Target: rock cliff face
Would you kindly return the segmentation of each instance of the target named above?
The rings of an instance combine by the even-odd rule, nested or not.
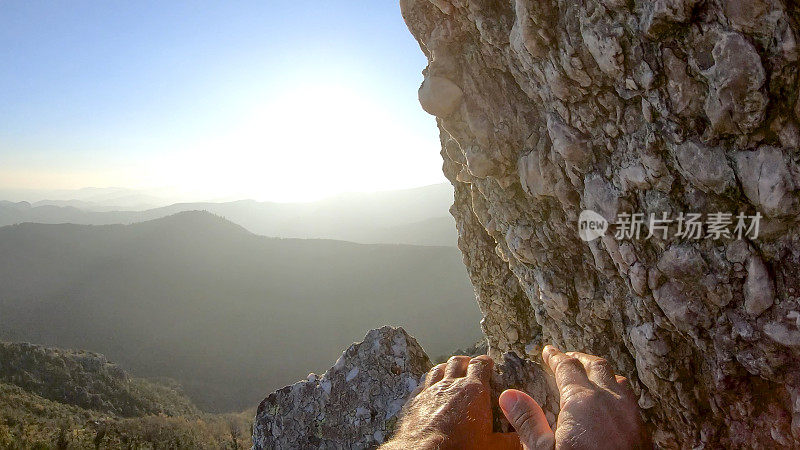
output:
[[[438,119],[445,173],[457,189],[452,212],[458,223],[460,246],[484,316],[482,324],[494,358],[510,350],[536,359],[543,342],[603,355],[630,378],[658,443],[666,447],[800,447],[800,234],[798,227],[800,173],[797,33],[800,8],[796,2],[777,0],[498,0],[401,0],[403,16],[429,61],[419,93],[422,107]],[[616,224],[601,239],[585,242],[578,237],[578,215],[589,208]],[[643,213],[642,236],[615,238],[625,213]],[[761,216],[759,233],[735,234],[738,214]],[[697,234],[685,232],[689,213],[701,213],[705,226]],[[714,239],[714,224],[725,224],[731,235]],[[674,222],[649,222],[649,216]]]

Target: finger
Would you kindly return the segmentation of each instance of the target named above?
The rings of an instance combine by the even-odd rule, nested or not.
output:
[[[552,450],[555,441],[553,431],[549,425],[542,409],[530,396],[520,391],[511,389],[503,392],[499,398],[499,403],[504,414],[515,429],[526,449],[533,450]]]
[[[432,368],[428,373],[425,383],[425,388],[429,387],[441,380],[444,376],[445,366],[446,368],[446,363],[441,363]]]
[[[448,360],[444,375],[447,378],[457,378],[465,376],[467,367],[470,357],[466,356],[453,356]]]
[[[597,356],[579,352],[567,352],[566,355],[576,358],[581,362],[589,379],[597,385],[606,389],[615,391],[618,387],[614,372],[608,362],[603,358]]]
[[[488,387],[492,376],[492,369],[494,364],[492,359],[486,355],[481,355],[470,360],[468,364],[466,376],[472,378],[478,379],[479,380]]]
[[[543,359],[553,372],[555,376],[556,383],[563,400],[565,392],[569,391],[572,386],[591,387],[588,377],[583,366],[578,359],[568,356],[552,346],[548,345],[543,349]]]
[[[515,431],[510,433],[492,433],[489,437],[489,444],[487,447],[492,449],[509,450],[522,450],[523,448],[519,435]]]

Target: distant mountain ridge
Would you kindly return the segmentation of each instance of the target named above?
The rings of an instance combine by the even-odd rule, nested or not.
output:
[[[406,327],[433,354],[442,353],[479,337],[479,312],[457,248],[375,244],[357,244],[343,241],[265,238],[209,212],[189,211],[155,220],[128,225],[21,224],[0,228],[0,339],[88,349],[108,355],[141,377],[166,376],[178,380],[199,407],[213,411],[239,410],[257,402],[265,393],[325,367],[345,347],[371,328],[386,324]]]
[[[100,211],[78,202],[67,200],[35,203],[0,201],[0,226],[22,223],[69,223],[93,225],[128,224],[152,220],[184,211],[203,210],[216,214],[243,226],[254,233],[264,236],[311,239],[334,239],[354,242],[423,245],[455,246],[457,241],[455,222],[447,212],[453,200],[452,187],[446,183],[407,190],[359,194],[346,194],[319,201],[306,203],[277,203],[246,200],[227,202],[180,203],[141,211]]]
[[[0,198],[13,202],[25,202],[30,203],[34,206],[48,205],[63,206],[73,206],[92,211],[129,210],[139,210],[150,209],[171,204],[177,202],[167,200],[176,196],[168,189],[136,189],[117,187],[107,187],[103,188],[91,187],[77,189],[44,190],[36,189],[0,189]]]

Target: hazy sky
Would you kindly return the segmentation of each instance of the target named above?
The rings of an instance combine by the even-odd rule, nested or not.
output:
[[[418,107],[416,93],[426,61],[402,20],[396,0],[308,1],[80,1],[0,0],[0,185],[0,189],[69,189],[89,186],[170,187],[201,192],[208,196],[236,196],[279,201],[307,200],[347,191],[368,191],[418,186],[443,181],[435,121]]]

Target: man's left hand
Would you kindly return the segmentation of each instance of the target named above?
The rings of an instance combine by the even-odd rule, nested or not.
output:
[[[520,450],[522,446],[516,433],[494,433],[492,429],[492,416],[489,384],[492,372],[493,361],[486,355],[473,358],[462,356],[455,356],[450,358],[447,363],[439,364],[430,371],[420,392],[409,402],[394,438],[381,447],[382,450],[413,448],[426,449],[507,449]]]

